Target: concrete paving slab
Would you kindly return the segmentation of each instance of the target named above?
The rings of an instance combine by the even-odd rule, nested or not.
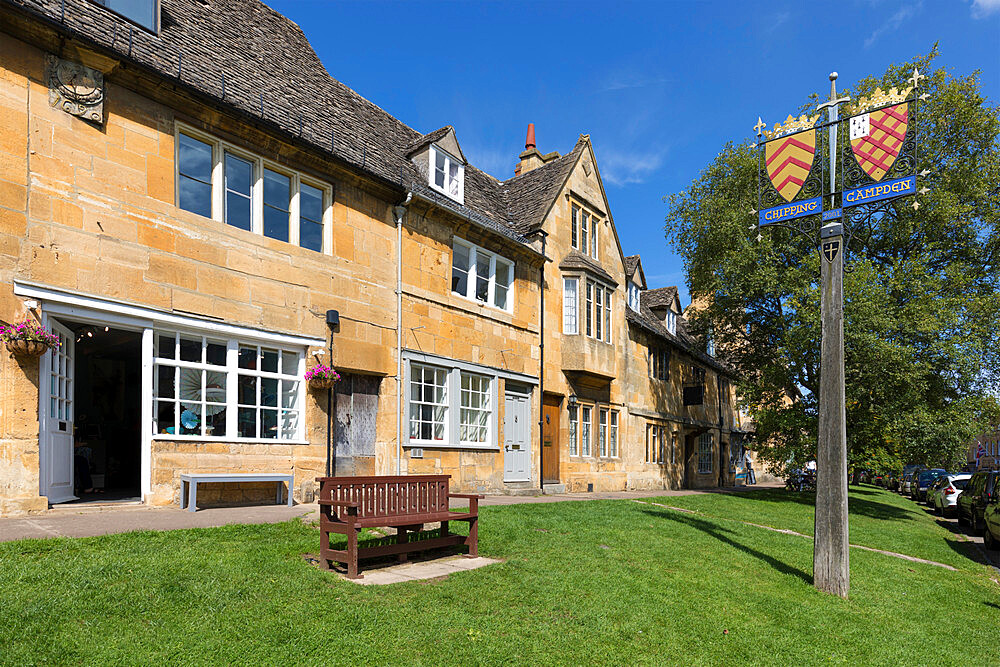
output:
[[[366,568],[362,567],[363,579],[347,579],[343,573],[337,573],[342,580],[363,585],[386,585],[411,581],[420,581],[443,577],[460,572],[469,571],[504,561],[482,557],[474,558],[466,558],[462,556],[451,556],[430,561],[411,562],[383,567]]]

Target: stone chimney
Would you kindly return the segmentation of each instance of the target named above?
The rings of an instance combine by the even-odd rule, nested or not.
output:
[[[519,156],[520,160],[515,167],[515,176],[521,175],[539,167],[561,156],[556,151],[543,155],[537,150],[535,138],[535,128],[533,123],[529,123],[525,143],[525,149]]]

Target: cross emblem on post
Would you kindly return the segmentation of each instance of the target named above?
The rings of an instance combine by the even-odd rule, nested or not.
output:
[[[756,132],[758,137],[760,137],[763,129],[766,127],[766,122],[765,124],[759,116],[758,121],[754,128]]]

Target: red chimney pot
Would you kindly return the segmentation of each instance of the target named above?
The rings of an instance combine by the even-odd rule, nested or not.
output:
[[[526,151],[528,149],[536,148],[535,135],[535,128],[533,123],[529,123],[527,133],[525,147]]]

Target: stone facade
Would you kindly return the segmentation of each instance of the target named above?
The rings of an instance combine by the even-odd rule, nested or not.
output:
[[[142,380],[127,391],[143,395],[139,412],[121,418],[139,424],[132,446],[141,500],[154,506],[178,502],[182,472],[294,472],[296,501],[312,501],[318,477],[332,464],[337,474],[447,473],[459,490],[499,493],[539,488],[544,478],[574,491],[711,486],[728,480],[718,472],[722,448],[738,425],[729,388],[719,391],[723,368],[653,323],[639,326],[626,313],[626,291],[630,278],[589,140],[585,135],[567,157],[526,149],[516,177],[502,183],[465,164],[452,127],[421,136],[321,73],[354,114],[359,136],[374,143],[351,153],[336,148],[355,139],[334,133],[328,149],[258,117],[210,86],[172,83],[172,73],[152,59],[142,60],[116,41],[97,44],[120,20],[87,0],[67,0],[64,26],[39,23],[19,6],[52,12],[41,0],[0,0],[0,279],[0,322],[31,320],[68,327],[81,338],[107,325],[129,333],[141,349],[131,370]],[[307,367],[326,362],[370,393],[299,390],[297,435],[281,441],[210,435],[181,437],[183,421],[165,427],[157,422],[159,335],[164,330],[227,340],[232,385],[243,344],[290,346]],[[179,204],[180,132],[216,142],[217,157],[229,151],[327,188],[321,253],[186,210]],[[0,515],[44,511],[53,471],[72,455],[73,421],[61,420],[70,449],[58,450],[46,434],[50,388],[39,372],[51,362],[16,358],[0,349]],[[463,429],[448,428],[445,436],[411,440],[420,409],[413,374],[423,367],[449,372],[448,420],[464,426],[475,376],[486,382],[488,439],[470,444]],[[505,308],[454,292],[455,248],[463,244],[512,267]],[[563,334],[563,277],[596,280],[611,298],[609,335]],[[102,76],[101,118],[50,104],[52,62],[73,63]],[[428,187],[431,145],[444,149],[464,165],[464,201],[452,201]],[[221,503],[271,500],[273,486],[206,484],[199,501]],[[591,455],[569,449],[570,404],[593,409]],[[569,229],[574,205],[598,218],[596,248],[574,249]],[[281,29],[274,34],[291,48],[309,49],[298,29],[254,0],[235,0]],[[649,425],[659,425],[685,443],[669,460],[648,461]],[[706,367],[703,404],[682,405],[682,367]],[[166,0],[175,22],[201,20],[220,7]],[[648,350],[664,346],[673,350],[667,379],[651,378]],[[712,473],[698,472],[698,436],[712,432]],[[310,53],[289,59],[287,72],[310,68]],[[229,409],[236,409],[237,389],[223,389]],[[173,49],[168,27],[156,54]],[[225,186],[214,181],[212,196],[226,202]],[[325,316],[338,310],[340,324],[331,331]],[[581,288],[577,310],[582,325],[586,295]],[[617,422],[600,425],[603,410]],[[86,32],[104,21],[108,30]]]

